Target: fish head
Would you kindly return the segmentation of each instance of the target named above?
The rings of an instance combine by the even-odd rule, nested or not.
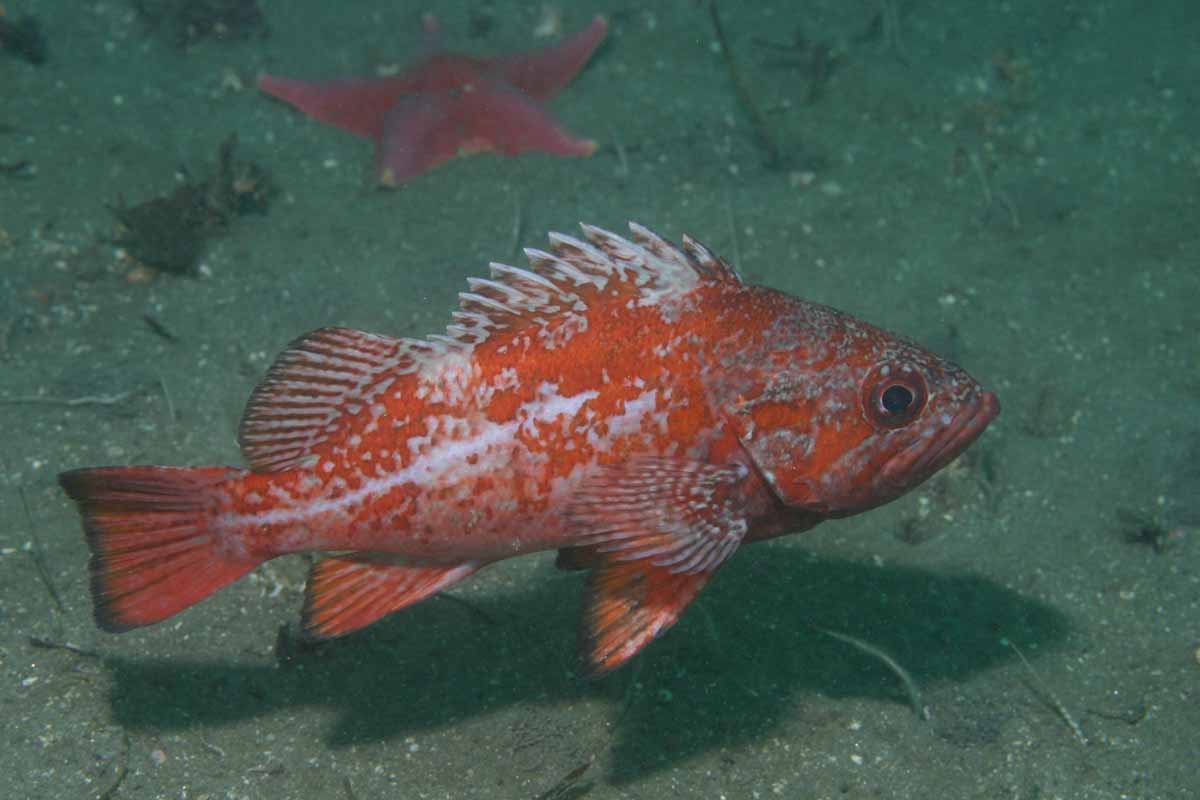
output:
[[[743,449],[780,501],[788,507],[828,517],[843,517],[878,506],[901,496],[951,462],[978,437],[999,412],[999,401],[962,368],[905,338],[871,326],[836,310],[805,303],[802,312],[776,326],[761,350],[740,370],[743,378],[729,416]]]

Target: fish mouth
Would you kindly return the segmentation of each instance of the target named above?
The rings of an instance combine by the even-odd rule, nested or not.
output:
[[[952,461],[975,440],[999,413],[1000,409],[998,398],[992,392],[980,392],[967,408],[963,409],[946,428],[939,432],[932,441],[919,441],[897,454],[884,465],[880,475],[880,483],[890,488],[893,496],[897,496],[922,482]]]

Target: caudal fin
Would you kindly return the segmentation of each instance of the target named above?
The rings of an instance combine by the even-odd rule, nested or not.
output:
[[[259,561],[232,558],[221,545],[221,536],[212,515],[214,486],[228,479],[231,470],[223,467],[183,468],[143,466],[80,469],[59,474],[60,486],[78,506],[91,552],[90,572],[96,622],[106,631],[121,632],[164,620],[231,583],[255,567]]]

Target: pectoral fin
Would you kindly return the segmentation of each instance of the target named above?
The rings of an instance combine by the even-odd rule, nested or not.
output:
[[[599,677],[622,665],[673,625],[711,577],[712,572],[682,573],[675,574],[642,561],[611,563],[592,572],[587,581],[580,638],[581,655],[585,664],[584,677]]]
[[[742,463],[715,465],[689,459],[646,457],[607,466],[585,483],[569,512],[577,528],[576,545],[560,553],[560,564],[568,567],[586,565],[594,568],[585,590],[581,648],[589,676],[598,676],[618,667],[672,626],[716,571],[739,545],[748,527],[740,492],[749,471]]]

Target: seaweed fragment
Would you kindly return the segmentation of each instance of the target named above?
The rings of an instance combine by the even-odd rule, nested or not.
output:
[[[157,270],[185,275],[194,274],[208,238],[226,228],[236,217],[249,213],[262,213],[266,211],[272,192],[272,184],[268,173],[254,162],[239,162],[235,157],[237,134],[230,134],[219,146],[216,173],[208,180],[186,182],[169,194],[128,207],[122,198],[108,207],[118,221],[118,232],[112,243],[124,248],[134,260]]]
[[[16,178],[31,178],[35,176],[37,172],[36,166],[31,161],[25,160],[20,160],[11,162],[0,162],[0,175]]]
[[[571,798],[579,798],[590,792],[592,786],[590,782],[581,783],[582,778],[593,763],[590,759],[572,769],[553,786],[538,795],[534,800],[567,800]]]
[[[236,133],[231,133],[222,142],[218,150],[216,175],[207,183],[208,193],[206,202],[220,220],[223,226],[235,217],[253,213],[261,214],[266,213],[274,188],[270,175],[265,169],[255,162],[236,160],[236,150],[238,142]]]
[[[807,82],[807,89],[804,94],[804,102],[809,105],[814,104],[822,98],[826,87],[836,70],[843,65],[845,54],[828,42],[810,40],[801,28],[796,28],[790,41],[783,42],[757,37],[753,39],[755,44],[767,50],[773,51],[777,54],[765,62],[766,66],[797,69]]]
[[[9,20],[0,6],[0,48],[35,65],[39,65],[45,62],[48,56],[48,47],[39,23],[32,15],[25,14],[14,20]]]
[[[163,29],[177,47],[186,48],[210,38],[227,41],[255,38],[265,39],[269,34],[266,18],[256,0],[132,0],[133,8],[151,30]]]
[[[156,317],[149,313],[144,313],[141,318],[150,331],[157,336],[172,344],[177,344],[181,340],[169,328]]]
[[[882,41],[885,49],[889,52],[901,63],[907,65],[908,61],[903,45],[901,33],[902,10],[898,0],[879,0],[877,11],[872,16],[863,32],[855,38],[857,42]]]
[[[1148,547],[1161,556],[1184,538],[1186,529],[1182,526],[1169,526],[1164,519],[1164,510],[1166,506],[1166,497],[1158,497],[1153,510],[1117,508],[1116,515],[1123,539],[1127,544]]]
[[[497,12],[493,4],[489,2],[485,2],[470,9],[468,19],[468,36],[473,39],[484,38],[491,34],[497,26]]]
[[[734,57],[719,16],[716,0],[709,0],[708,7],[711,21],[721,55],[731,79],[736,95],[751,121],[751,126],[767,157],[765,166],[769,169],[777,169],[783,166],[783,157],[765,117],[742,74]]]

